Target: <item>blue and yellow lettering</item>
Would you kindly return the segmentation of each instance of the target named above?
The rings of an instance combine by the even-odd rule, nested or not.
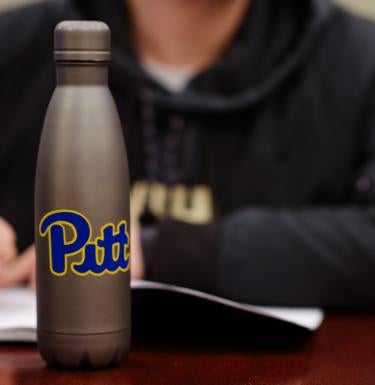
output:
[[[120,271],[125,272],[129,270],[130,266],[129,243],[129,236],[126,221],[122,221],[116,226],[111,223],[104,225],[101,230],[101,236],[92,241],[92,232],[90,223],[88,219],[80,213],[69,210],[60,210],[51,212],[44,216],[40,223],[39,230],[41,236],[44,237],[48,235],[50,264],[50,269],[53,274],[58,276],[62,276],[66,274],[68,270],[68,257],[81,254],[81,259],[77,262],[71,263],[71,270],[74,274],[82,276],[88,274],[98,276],[105,274],[114,274]],[[74,235],[72,240],[67,240],[67,228],[71,229]]]

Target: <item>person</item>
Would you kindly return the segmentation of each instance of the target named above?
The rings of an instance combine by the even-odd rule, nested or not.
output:
[[[375,28],[372,23],[350,15],[327,0],[286,1],[266,0],[105,0],[65,0],[42,2],[0,15],[0,168],[1,172],[0,197],[0,259],[0,286],[15,284],[32,277],[35,258],[33,243],[33,185],[38,142],[46,108],[55,84],[52,39],[54,26],[63,19],[99,19],[107,23],[112,31],[113,58],[110,67],[110,85],[123,123],[129,158],[132,187],[132,276],[176,284],[210,292],[238,301],[274,305],[373,308],[375,304],[375,40]],[[22,253],[17,259],[15,239]]]

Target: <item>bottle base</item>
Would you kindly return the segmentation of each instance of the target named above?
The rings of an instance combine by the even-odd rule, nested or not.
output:
[[[90,368],[97,369],[114,366],[118,365],[129,351],[130,347],[130,329],[126,329],[118,332],[110,333],[82,335],[58,334],[38,330],[38,348],[41,355],[48,366],[72,369]]]

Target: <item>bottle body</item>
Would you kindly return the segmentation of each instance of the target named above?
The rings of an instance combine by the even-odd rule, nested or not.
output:
[[[47,364],[76,368],[83,366],[104,367],[119,362],[129,349],[130,339],[130,307],[129,182],[127,158],[120,120],[106,81],[107,67],[105,63],[58,64],[58,83],[51,100],[46,116],[39,149],[36,179],[35,200],[35,221],[37,260],[37,297],[38,347]]]

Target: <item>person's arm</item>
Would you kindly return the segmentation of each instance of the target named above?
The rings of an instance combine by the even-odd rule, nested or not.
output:
[[[167,220],[160,226],[159,233],[153,244],[152,252],[145,253],[146,267],[146,278],[176,284],[206,291],[243,302],[290,306],[297,305],[335,307],[341,306],[352,307],[375,306],[375,210],[357,208],[288,210],[277,211],[264,209],[248,208],[237,212],[218,223],[204,226],[195,226]]]
[[[243,208],[216,222],[205,226],[195,226],[168,220],[159,226],[158,232],[151,244],[144,247],[146,271],[146,278],[177,284],[207,291],[239,301],[278,305],[295,305],[356,308],[375,307],[375,92],[371,92],[365,99],[370,102],[362,113],[362,121],[357,126],[362,129],[363,145],[361,152],[363,166],[358,170],[357,193],[347,205],[339,207],[308,207],[299,209]]]

